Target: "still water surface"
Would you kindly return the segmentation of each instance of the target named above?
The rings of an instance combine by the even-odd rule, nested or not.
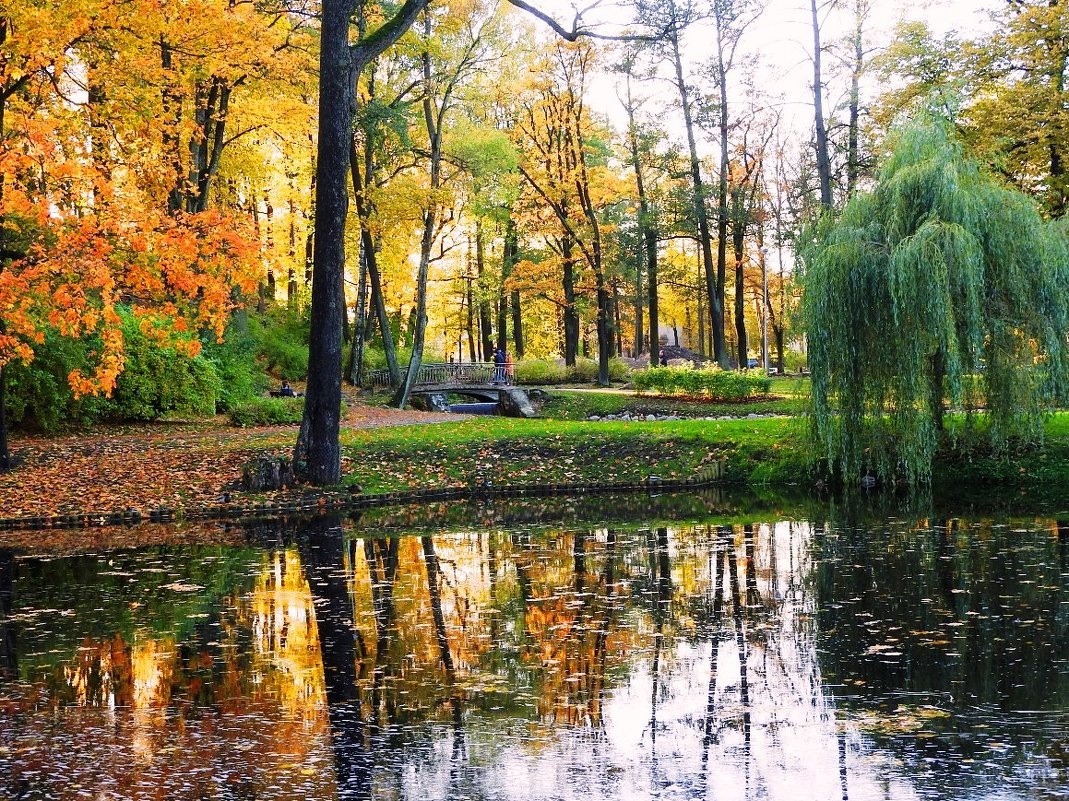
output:
[[[54,556],[0,549],[0,799],[836,799],[1069,799],[1069,522],[1050,519],[849,519],[826,510],[805,520],[684,514],[674,521],[634,512],[630,521],[521,523],[481,513],[430,532],[331,518],[249,532],[218,545],[158,546]]]

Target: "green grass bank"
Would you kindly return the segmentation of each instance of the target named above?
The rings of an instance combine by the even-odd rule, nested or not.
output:
[[[589,414],[620,413],[606,410],[649,401],[641,396],[599,395],[561,392],[562,401],[545,406],[548,413],[564,408],[571,419],[519,419],[492,417],[464,417],[453,423],[348,431],[343,434],[343,470],[348,484],[358,484],[366,492],[384,492],[418,488],[567,483],[607,483],[643,481],[654,475],[664,479],[684,479],[696,474],[715,461],[724,461],[726,481],[739,485],[820,488],[826,483],[819,457],[808,441],[804,416],[643,422],[587,421]],[[934,470],[933,489],[942,492],[989,487],[1008,490],[1069,487],[1069,413],[1061,412],[1048,419],[1043,446],[1022,446],[995,453],[976,435],[971,446],[940,451]],[[671,398],[668,405],[657,403],[657,413],[675,413]],[[726,413],[706,405],[700,413],[709,416]],[[698,410],[692,405],[678,413],[695,414]]]

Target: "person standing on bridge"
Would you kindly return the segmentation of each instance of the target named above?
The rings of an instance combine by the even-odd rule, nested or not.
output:
[[[512,356],[510,352],[505,352],[505,375],[506,383],[510,385],[514,384],[514,364]]]
[[[500,347],[494,350],[493,360],[495,367],[493,373],[492,383],[496,384],[501,383],[505,383],[505,363],[506,361],[504,352]]]

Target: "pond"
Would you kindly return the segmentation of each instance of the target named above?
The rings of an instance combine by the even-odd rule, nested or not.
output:
[[[128,548],[0,549],[0,799],[33,799],[1004,799],[1069,799],[1069,520],[1023,515],[888,516],[812,504],[800,510],[747,512],[729,497],[688,495],[668,500],[624,495],[599,510],[592,498],[382,511],[353,520],[333,517],[149,536],[130,531]]]

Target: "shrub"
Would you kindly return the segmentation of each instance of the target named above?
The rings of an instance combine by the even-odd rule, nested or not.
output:
[[[102,417],[107,407],[107,399],[97,396],[84,396],[75,400],[66,376],[76,368],[85,371],[89,369],[88,353],[91,343],[59,336],[53,331],[48,331],[43,343],[34,346],[35,359],[26,365],[16,361],[5,367],[6,381],[6,412],[9,425],[51,432],[70,426],[87,425]]]
[[[87,395],[76,399],[70,389],[67,377],[74,368],[89,373],[94,369],[92,353],[100,348],[96,337],[84,340],[62,337],[52,331],[46,333],[44,342],[35,346],[35,360],[28,365],[14,364],[6,370],[8,381],[7,410],[10,424],[52,432],[68,426],[85,426],[101,420],[132,421],[153,420],[168,414],[213,415],[220,389],[219,375],[213,363],[202,356],[190,357],[171,348],[164,348],[141,332],[139,320],[128,312],[120,311],[125,348],[125,365],[111,397]]]
[[[303,398],[255,398],[237,405],[230,410],[229,418],[232,425],[240,427],[249,427],[279,424],[293,424],[300,423],[303,415]]]
[[[652,391],[661,394],[681,394],[709,396],[719,400],[742,400],[756,396],[768,394],[771,388],[771,380],[767,377],[739,372],[716,370],[695,370],[684,368],[657,367],[632,373],[632,381],[637,392]]]
[[[294,311],[280,306],[271,309],[261,316],[249,316],[249,334],[256,343],[257,353],[268,371],[291,380],[302,380],[307,377],[308,363],[308,348],[310,325],[308,318]]]
[[[567,380],[578,383],[590,383],[596,380],[598,375],[598,363],[590,359],[579,357],[573,367],[567,369]]]
[[[106,410],[107,418],[122,421],[147,421],[171,414],[214,415],[221,381],[213,364],[203,356],[190,357],[174,349],[162,348],[142,333],[137,319],[132,315],[124,315],[123,328],[126,361]]]
[[[532,385],[560,384],[566,380],[567,374],[564,367],[554,362],[543,360],[523,360],[514,365],[515,382],[519,384]]]
[[[387,369],[387,363],[385,353],[380,343],[365,345],[363,367],[365,371],[382,370]],[[447,363],[449,359],[439,354],[426,350],[422,353],[421,364]],[[411,347],[401,347],[396,350],[398,363],[402,370],[408,366],[411,358]],[[346,365],[349,353],[347,345],[345,352]]]
[[[226,413],[236,406],[263,395],[272,383],[256,359],[258,348],[256,340],[247,332],[243,333],[232,326],[227,330],[223,343],[217,343],[213,339],[204,344],[203,354],[213,364],[220,379],[220,388],[216,400],[216,412]]]
[[[632,372],[630,365],[624,360],[618,357],[614,357],[609,362],[609,377],[611,381],[619,381],[621,382],[629,380]]]

